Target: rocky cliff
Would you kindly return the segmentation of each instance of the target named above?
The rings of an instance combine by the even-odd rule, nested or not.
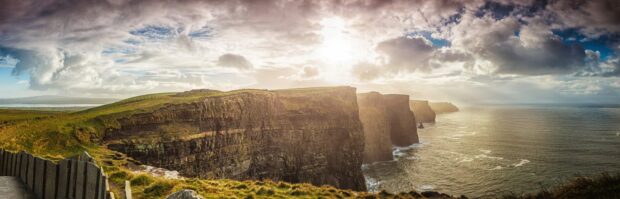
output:
[[[268,179],[291,182],[306,182],[318,185],[326,184],[345,189],[362,190],[366,189],[361,169],[364,140],[361,123],[359,119],[355,88],[349,87],[332,87],[268,91],[264,90],[246,90],[226,92],[200,91],[194,92],[214,92],[207,96],[181,103],[167,103],[149,111],[112,117],[116,124],[106,130],[104,141],[110,149],[122,152],[142,163],[177,171],[186,176],[209,178],[250,179]],[[111,118],[99,118],[106,121]],[[405,136],[409,141],[411,136]]]
[[[419,143],[417,132],[416,121],[413,113],[410,109],[409,104],[409,96],[407,95],[393,94],[383,95],[383,96],[390,123],[391,128],[390,132],[392,144],[396,146],[408,146],[415,143]]]
[[[374,92],[362,93],[357,95],[359,110],[359,117],[363,127],[365,143],[364,154],[364,162],[369,163],[377,161],[387,161],[393,159],[392,152],[392,143],[390,134],[391,128],[385,101],[380,93]]]
[[[437,114],[448,113],[453,112],[457,112],[460,110],[455,105],[449,102],[432,102],[429,104],[432,110]]]
[[[419,122],[428,123],[435,122],[436,113],[431,109],[431,108],[428,101],[416,100],[411,100],[409,104],[412,111],[413,111],[416,121],[416,122],[421,123]]]

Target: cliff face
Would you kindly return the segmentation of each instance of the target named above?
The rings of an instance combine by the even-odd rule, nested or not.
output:
[[[407,146],[419,142],[417,133],[416,120],[413,113],[410,109],[409,104],[409,96],[407,95],[389,94],[384,96],[384,101],[386,105],[386,109],[388,114],[388,118],[390,122],[391,130],[391,136],[392,144],[396,146]]]
[[[135,114],[117,119],[118,127],[108,129],[104,138],[109,148],[123,153],[146,164],[178,171],[185,176],[208,178],[252,179],[268,179],[291,182],[306,182],[318,185],[326,184],[345,189],[362,190],[366,189],[361,169],[364,141],[361,123],[359,119],[355,89],[351,87],[334,87],[275,91],[257,90],[217,94],[192,102],[177,104],[167,104],[151,112]]]
[[[358,94],[357,96],[359,108],[359,118],[363,125],[365,143],[364,154],[364,162],[369,163],[377,161],[387,161],[393,159],[392,152],[392,144],[390,136],[391,127],[385,102],[382,95],[376,92],[372,92],[370,93],[366,93]]]
[[[457,112],[460,110],[455,105],[449,102],[432,102],[429,104],[432,110],[437,114],[448,113],[453,112]]]
[[[416,100],[411,100],[410,103],[410,107],[414,114],[415,118],[418,123],[422,122],[425,123],[435,122],[435,119],[436,115],[429,105],[428,101]]]

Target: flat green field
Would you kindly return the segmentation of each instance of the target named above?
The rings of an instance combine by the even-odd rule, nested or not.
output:
[[[4,108],[0,108],[0,124],[5,124],[11,122],[32,119],[41,119],[56,115],[69,113],[67,110],[37,110],[28,108],[29,110],[22,109]]]

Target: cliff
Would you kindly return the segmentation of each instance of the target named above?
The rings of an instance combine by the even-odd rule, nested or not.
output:
[[[416,100],[411,100],[409,103],[410,107],[414,114],[415,118],[418,123],[422,122],[423,123],[430,123],[435,122],[435,121],[436,114],[435,113],[431,108],[428,101]]]
[[[396,146],[408,146],[415,143],[419,143],[417,132],[416,122],[415,117],[409,106],[409,95],[389,94],[383,96],[390,123],[391,128],[390,133],[392,144]]]
[[[376,92],[371,92],[369,93],[362,93],[357,95],[359,110],[359,118],[363,126],[365,145],[363,157],[365,163],[369,163],[377,161],[387,161],[393,159],[392,150],[392,143],[390,134],[391,130],[390,122],[385,102],[382,95]]]
[[[432,102],[429,104],[432,110],[437,114],[448,113],[453,112],[457,112],[460,110],[455,105],[449,102]]]
[[[185,176],[206,178],[251,179],[269,179],[277,181],[298,182],[305,182],[317,185],[330,185],[345,189],[362,190],[366,189],[361,169],[364,140],[361,123],[359,119],[355,88],[349,87],[332,87],[267,91],[269,90],[244,90],[225,92],[207,90],[165,95],[165,99],[177,99],[159,103],[137,111],[123,112],[97,117],[105,127],[104,142],[109,149],[121,152],[145,164],[178,171]],[[134,100],[149,100],[149,95]],[[125,100],[118,103],[132,103],[132,100]]]

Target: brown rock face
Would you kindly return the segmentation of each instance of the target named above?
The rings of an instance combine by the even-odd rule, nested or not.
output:
[[[431,108],[436,114],[449,113],[453,112],[457,112],[460,110],[455,105],[449,102],[432,102],[429,104]]]
[[[386,109],[388,113],[388,118],[390,122],[391,130],[391,136],[392,144],[396,146],[408,146],[415,143],[418,143],[419,141],[417,133],[416,121],[413,113],[409,107],[409,95],[389,94],[384,96],[384,100],[386,105]]]
[[[364,162],[369,163],[377,161],[387,161],[393,159],[392,150],[392,142],[390,136],[391,127],[385,102],[382,94],[375,92],[363,93],[357,95],[359,110],[359,117],[363,126],[365,143],[364,154]]]
[[[361,169],[364,140],[362,125],[359,119],[355,87],[332,87],[319,88],[269,91],[265,90],[238,91],[214,95],[198,101],[181,104],[167,104],[152,112],[135,114],[118,119],[119,127],[106,132],[105,140],[109,148],[124,153],[146,164],[178,171],[185,176],[208,178],[251,179],[270,179],[278,181],[299,182],[306,182],[318,185],[326,184],[345,189],[362,190],[366,189]]]
[[[426,123],[435,122],[435,119],[436,115],[429,105],[428,101],[415,100],[411,100],[410,103],[410,107],[414,114],[416,121],[416,122],[420,123],[421,122]]]

